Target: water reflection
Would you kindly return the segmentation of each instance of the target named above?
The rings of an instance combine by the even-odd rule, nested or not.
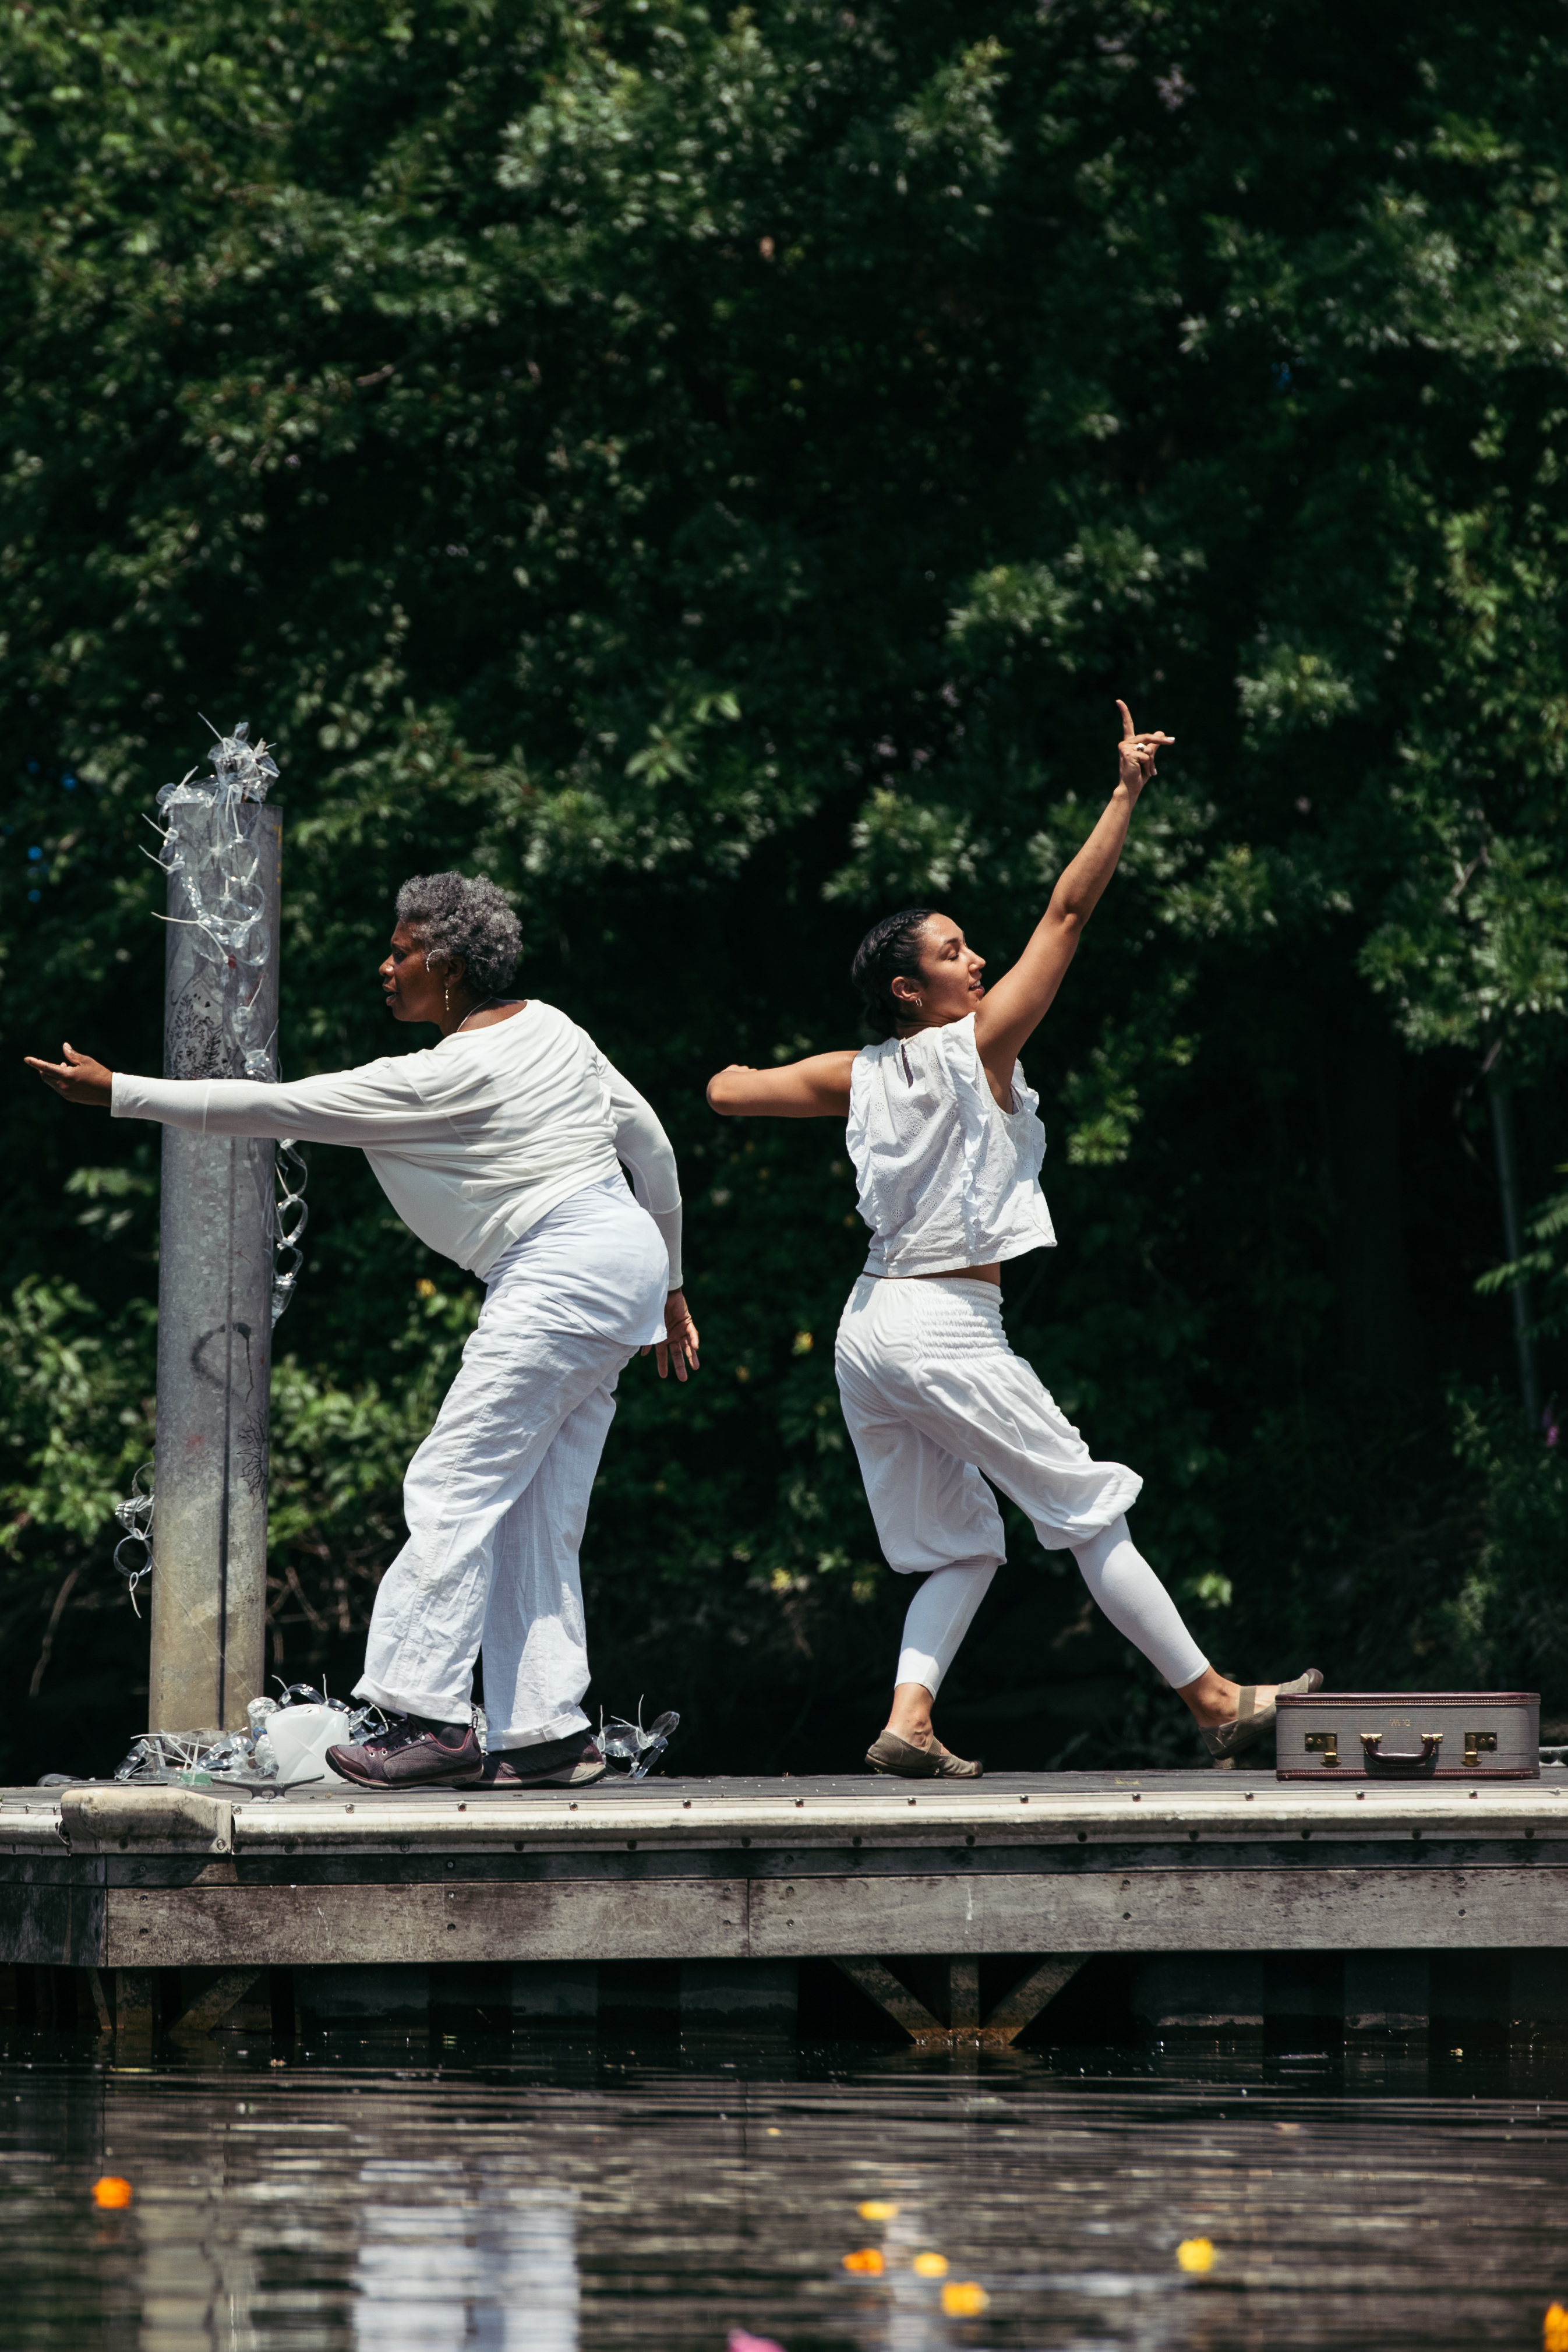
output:
[[[483,2045],[448,2047],[442,2064],[347,2065],[293,2053],[121,2071],[42,2035],[0,2057],[0,2198],[5,2206],[0,2347],[41,2352],[722,2352],[732,2327],[810,2352],[1274,2352],[1539,2343],[1544,2306],[1568,2293],[1560,2216],[1568,2189],[1568,2080],[1555,2057],[1433,2063],[1430,2084],[1391,2064],[1372,2091],[1340,2065],[1251,2053],[934,2057],[905,2053],[713,2063],[577,2053],[498,2064]],[[106,2170],[134,2183],[128,2211],[98,2211],[89,2187]],[[1183,2273],[1175,2247],[1194,2236],[1214,2242],[1213,2272]],[[944,2307],[943,2289],[977,2288],[979,2308]],[[881,2257],[848,2271],[845,2254]]]
[[[574,2197],[570,2190],[513,2191],[482,2174],[445,2163],[371,2160],[361,2170],[362,2232],[354,2271],[353,2345],[361,2352],[577,2352],[579,2301]]]

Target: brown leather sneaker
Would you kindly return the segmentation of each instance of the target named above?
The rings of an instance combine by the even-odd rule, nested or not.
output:
[[[518,1789],[538,1786],[586,1787],[606,1776],[606,1759],[591,1735],[575,1733],[557,1741],[490,1754],[485,1759],[481,1782],[488,1788]]]
[[[486,1759],[470,1726],[441,1724],[409,1715],[382,1735],[362,1745],[336,1745],[326,1750],[326,1762],[338,1776],[363,1787],[378,1790],[472,1785],[479,1780]]]

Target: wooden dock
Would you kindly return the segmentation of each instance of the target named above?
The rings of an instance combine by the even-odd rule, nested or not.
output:
[[[1057,1773],[916,1784],[870,1777],[619,1780],[578,1792],[429,1791],[381,1798],[341,1785],[276,1793],[89,1785],[0,1791],[0,1962],[43,2003],[125,2037],[206,2032],[244,2010],[263,1971],[291,1971],[298,2008],[331,2016],[416,2012],[438,1981],[479,1971],[514,2021],[594,2019],[595,1969],[679,1966],[681,2018],[787,2021],[799,1963],[831,1962],[909,2034],[1012,2041],[1093,1960],[1135,1958],[1155,2030],[1244,2028],[1268,2013],[1263,1961],[1324,1959],[1341,1970],[1342,2024],[1425,2025],[1435,1962],[1491,1985],[1511,2024],[1568,2032],[1568,1772],[1550,1768],[1532,1784],[1279,1784],[1271,1772]]]

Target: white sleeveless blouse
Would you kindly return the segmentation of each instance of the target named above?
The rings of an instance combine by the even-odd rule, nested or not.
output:
[[[852,1066],[847,1142],[858,1181],[858,1211],[873,1234],[865,1271],[871,1276],[917,1276],[1007,1260],[1039,1246],[1054,1246],[1056,1238],[1038,1179],[1047,1141],[1037,1099],[1016,1062],[1012,1080],[1013,1109],[1005,1113],[995,1102],[978,1055],[973,1013],[959,1022],[925,1030],[906,1040],[890,1039],[859,1053]]]

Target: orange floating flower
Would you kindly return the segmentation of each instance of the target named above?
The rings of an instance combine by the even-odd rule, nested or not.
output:
[[[884,2257],[880,2250],[874,2248],[864,2248],[846,2254],[842,2259],[843,2266],[853,2273],[869,2275],[880,2275],[885,2268]]]
[[[132,2184],[121,2177],[105,2176],[95,2181],[91,2193],[98,2207],[106,2210],[122,2209],[131,2206],[133,2195]]]
[[[990,2298],[986,2290],[975,2282],[962,2283],[951,2282],[943,2285],[941,2298],[942,2310],[947,2316],[973,2316],[984,2313],[989,2307]]]
[[[1176,2248],[1176,2262],[1183,2272],[1192,2273],[1205,2273],[1213,2267],[1215,2258],[1215,2251],[1212,2242],[1204,2237],[1184,2240]]]
[[[868,2221],[888,2221],[896,2218],[900,2210],[897,2203],[877,2200],[869,2200],[860,2203],[858,2209],[858,2218]]]
[[[1568,2311],[1562,2304],[1554,2302],[1544,2314],[1542,2324],[1542,2341],[1543,2352],[1568,2352]]]
[[[922,2252],[914,2257],[912,2266],[915,2273],[921,2277],[938,2278],[945,2277],[950,2266],[946,2258],[934,2252]]]

